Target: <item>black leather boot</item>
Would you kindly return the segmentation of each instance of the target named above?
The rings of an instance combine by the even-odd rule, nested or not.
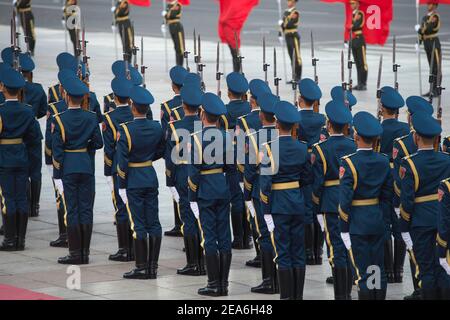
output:
[[[26,213],[21,213],[17,214],[17,250],[22,252],[25,248],[25,241],[27,228],[28,220],[28,214]]]
[[[450,288],[440,288],[439,293],[439,299],[442,300],[450,300]]]
[[[173,201],[174,215],[175,227],[170,230],[164,232],[164,235],[167,236],[178,237],[182,237],[181,228],[182,223],[179,216],[178,207],[176,201]]]
[[[4,225],[4,238],[2,243],[0,246],[0,251],[16,251],[17,249],[18,236],[17,233],[17,215],[19,214],[14,213],[16,214],[8,215],[3,215],[4,221],[3,219]]]
[[[200,244],[200,239],[198,244],[199,256],[199,274],[202,275],[206,275],[205,262],[205,256],[204,251]]]
[[[420,300],[422,299],[421,290],[419,286],[419,279],[417,279],[415,275],[416,271],[416,267],[414,263],[410,258],[409,260],[413,286],[414,290],[412,294],[409,295],[404,297],[404,300]]]
[[[208,254],[204,256],[206,261],[207,275],[208,279],[206,287],[198,289],[198,294],[208,296],[216,296],[216,297],[221,295],[220,283],[220,279],[219,254]]]
[[[252,231],[250,223],[247,218],[247,214],[244,210],[243,217],[243,249],[250,249],[253,247],[252,240]]]
[[[329,284],[333,284],[334,283],[334,279],[333,276],[330,276],[326,278],[326,283]]]
[[[305,227],[305,244],[306,264],[309,265],[314,265],[315,263],[314,250],[314,224],[306,224]]]
[[[375,300],[386,300],[386,289],[377,289],[373,290],[375,293]]]
[[[353,287],[354,282],[353,279],[352,267],[349,265],[347,265],[346,272],[347,270],[346,284],[347,300],[352,300],[352,296],[351,295]]]
[[[232,229],[233,235],[232,248],[235,249],[243,249],[243,232],[244,234],[243,227],[243,219],[242,221],[243,216],[240,212],[238,215],[237,213],[232,213],[231,216]]]
[[[393,283],[395,282],[394,275],[394,265],[393,248],[392,239],[389,239],[384,241],[384,263],[385,271],[388,283]]]
[[[116,228],[118,241],[118,251],[114,254],[110,255],[108,259],[112,261],[116,261],[123,262],[132,261],[131,256],[130,247],[129,226],[128,222],[122,222],[116,224]]]
[[[372,295],[371,291],[373,290],[358,290],[358,300],[372,300]]]
[[[257,242],[258,236],[256,231],[254,230],[252,230],[253,238],[253,242],[256,253],[256,255],[253,259],[246,261],[246,266],[258,268],[260,268],[262,264],[261,259],[260,247],[258,243]]]
[[[230,268],[231,264],[232,256],[231,250],[230,252],[220,252],[219,255],[219,265],[220,285],[219,283],[220,289],[220,296],[227,296],[228,294],[228,290],[229,280],[228,282]]]
[[[3,236],[4,234],[4,226],[2,223],[2,226],[0,228],[0,235]]]
[[[294,299],[297,300],[303,300],[303,296],[305,277],[305,268],[294,268],[294,277],[295,281],[294,290]]]
[[[149,238],[149,248],[148,246],[149,252],[148,256],[149,262],[149,279],[156,279],[157,277],[157,273],[159,257],[161,244],[161,237],[158,237],[152,236],[150,237]]]
[[[397,283],[402,283],[403,279],[404,264],[406,253],[406,246],[403,240],[395,240],[394,238],[394,282]]]
[[[255,293],[268,294],[275,294],[278,290],[276,280],[276,267],[273,261],[273,255],[271,252],[261,251],[262,263],[261,270],[262,268],[262,282],[260,285],[251,288],[251,292]]]
[[[88,264],[89,262],[90,248],[90,244],[92,235],[92,231],[93,227],[91,224],[83,224],[81,225],[82,243],[82,264]]]
[[[347,268],[338,268],[334,267],[333,270],[334,288],[334,292],[335,300],[347,300]]]
[[[69,255],[62,257],[58,258],[58,263],[63,264],[69,264],[78,265],[82,264],[82,249],[81,228],[79,224],[74,226],[68,226],[67,229],[68,239]]]
[[[38,217],[39,215],[40,204],[41,184],[41,180],[35,181],[36,180],[31,180],[30,185],[30,217]]]
[[[147,238],[143,239],[135,239],[134,243],[135,253],[135,266],[137,267],[129,272],[123,274],[123,278],[128,279],[137,279],[141,280],[145,279],[149,279],[148,256],[148,251]]]
[[[437,288],[421,288],[421,294],[422,300],[438,300],[438,296],[439,297]]]
[[[322,262],[324,238],[323,233],[321,229],[320,225],[317,221],[315,222],[314,223],[314,264],[317,265],[322,265]]]
[[[66,248],[68,247],[67,234],[67,229],[65,223],[65,210],[63,202],[57,200],[57,216],[58,220],[59,236],[56,240],[50,242],[50,246],[53,247],[62,247]]]
[[[279,269],[278,272],[279,285],[280,295],[280,300],[294,300],[294,287],[295,283],[294,282],[295,278],[294,277],[294,273],[293,269]]]
[[[197,236],[192,236],[188,235],[187,237],[185,234],[184,241],[186,252],[186,256],[187,262],[186,266],[182,268],[177,270],[177,274],[183,275],[198,276],[200,275],[199,257],[198,238]]]

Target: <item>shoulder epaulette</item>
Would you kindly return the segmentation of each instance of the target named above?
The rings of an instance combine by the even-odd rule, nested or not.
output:
[[[261,145],[268,145],[272,143],[273,142],[277,141],[279,139],[277,138],[275,139],[274,139],[270,141],[264,143]]]
[[[194,132],[190,134],[192,136],[197,135],[197,134],[202,132],[202,130],[201,130]]]
[[[251,113],[247,114],[237,117],[239,118],[236,119],[240,120],[244,118],[250,114]]]
[[[417,152],[408,156],[403,157],[402,159],[404,160],[411,159],[418,154]]]
[[[340,159],[344,159],[343,160],[351,157],[356,154],[356,152],[351,154],[341,157],[343,158]]]
[[[57,113],[54,114],[53,117],[60,116],[66,112],[68,110],[64,110],[64,111]]]
[[[181,119],[174,119],[176,120],[169,121],[168,124],[173,124],[177,122],[181,121]]]
[[[177,110],[183,107],[183,105],[181,105],[176,107],[175,107],[170,110],[172,111]]]
[[[409,133],[406,135],[402,136],[395,139],[395,141],[399,141],[407,137],[408,135],[409,137]]]

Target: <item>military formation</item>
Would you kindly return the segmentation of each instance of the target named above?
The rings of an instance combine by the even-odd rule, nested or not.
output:
[[[204,91],[199,38],[195,74],[184,67],[184,32],[180,22],[181,6],[177,1],[170,2],[163,15],[174,41],[177,62],[169,74],[172,97],[161,104],[159,117],[151,112],[155,99],[145,84],[145,65],[135,65],[136,49],[128,2],[120,0],[112,10],[123,41],[123,59],[112,63],[111,93],[103,97],[103,111],[89,83],[90,74],[84,29],[74,35],[74,54],[63,52],[57,55],[55,82],[46,93],[41,84],[33,82],[34,36],[24,54],[17,43],[17,33],[12,22],[12,44],[1,51],[0,81],[0,197],[4,236],[0,251],[24,251],[28,218],[38,216],[42,177],[42,153],[54,188],[58,237],[49,246],[68,248],[68,254],[58,259],[59,264],[82,265],[89,263],[96,189],[95,172],[96,152],[103,152],[104,175],[110,190],[114,211],[111,215],[117,234],[117,252],[112,252],[108,260],[122,262],[135,261],[135,268],[122,275],[126,279],[156,279],[163,234],[158,212],[159,184],[153,162],[164,161],[166,185],[173,199],[175,227],[164,235],[183,237],[186,262],[175,271],[181,276],[207,276],[206,286],[197,290],[200,296],[226,296],[229,292],[229,276],[233,250],[255,249],[255,257],[245,264],[261,270],[261,283],[250,290],[258,294],[278,294],[282,300],[303,300],[306,268],[322,264],[324,242],[331,272],[327,282],[333,284],[335,300],[351,300],[354,286],[360,300],[385,300],[389,284],[403,282],[405,258],[408,253],[414,291],[406,300],[450,299],[450,155],[450,136],[444,139],[440,122],[442,109],[434,119],[433,96],[440,101],[442,76],[436,5],[432,4],[418,31],[427,51],[430,46],[430,100],[418,96],[402,97],[395,86],[379,86],[377,94],[378,112],[375,116],[365,111],[351,112],[359,104],[351,89],[366,90],[367,70],[364,39],[361,31],[364,18],[357,1],[352,1],[353,15],[351,47],[357,68],[358,85],[352,88],[351,78],[332,88],[330,100],[319,110],[322,92],[317,79],[301,78],[302,67],[297,29],[300,17],[293,0],[288,0],[288,8],[280,25],[292,60],[294,100],[279,97],[279,79],[275,75],[273,92],[265,78],[248,80],[240,67],[226,76],[226,100],[221,96],[219,68],[217,93]],[[18,12],[26,13],[23,26],[32,22],[30,1],[16,1]],[[398,120],[401,111],[406,105],[407,123]],[[46,116],[45,132],[41,131],[38,120]],[[374,273],[380,276],[375,286],[371,278]],[[66,7],[77,2],[67,1]],[[314,70],[316,60],[312,51]]]

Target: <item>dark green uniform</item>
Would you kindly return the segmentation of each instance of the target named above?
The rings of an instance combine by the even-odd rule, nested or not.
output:
[[[79,37],[79,31],[76,27],[75,29],[70,22],[68,24],[68,20],[73,18],[76,14],[76,11],[72,11],[68,9],[71,6],[75,6],[77,5],[77,1],[71,0],[66,0],[66,1],[63,12],[64,17],[66,24],[66,29],[67,29],[69,33],[70,39],[73,45],[74,55],[78,56],[77,50],[77,46]]]
[[[184,30],[183,26],[180,21],[182,13],[182,5],[176,0],[167,4],[165,19],[166,25],[168,25],[170,34],[173,41],[174,45],[176,60],[176,65],[183,66],[183,60],[185,48],[184,47]]]
[[[429,13],[423,17],[420,28],[418,32],[420,41],[423,42],[431,72],[434,76],[433,91],[435,91],[437,75],[437,67],[441,60],[441,46],[438,34],[440,27],[440,18],[439,14],[433,11]],[[432,57],[434,54],[433,65],[431,65],[432,61]],[[432,51],[434,46],[434,52]]]
[[[365,22],[365,15],[363,11],[359,10],[355,10],[352,14],[352,34],[351,47],[355,64],[357,69],[357,75],[358,85],[353,89],[360,90],[365,90],[367,83],[368,69],[366,57],[366,45],[364,36],[362,30],[364,26]]]
[[[17,14],[20,18],[20,20],[24,33],[29,45],[29,49],[32,55],[34,55],[35,41],[36,43],[34,28],[34,18],[31,7],[31,0],[17,0],[16,5]]]
[[[283,23],[281,27],[285,37],[288,52],[292,63],[291,65],[295,66],[295,80],[299,81],[301,79],[302,67],[302,63],[300,51],[300,37],[298,33],[298,27],[300,19],[300,15],[296,8],[292,7],[294,8],[288,9],[284,12]],[[295,62],[292,61],[294,58],[294,51],[295,53]]]
[[[127,61],[131,62],[133,42],[134,36],[134,31],[131,22],[129,18],[129,4],[127,0],[122,0],[117,2],[115,12],[114,11],[115,18],[115,22],[118,28],[119,33],[121,38],[123,49],[123,53],[126,54]]]

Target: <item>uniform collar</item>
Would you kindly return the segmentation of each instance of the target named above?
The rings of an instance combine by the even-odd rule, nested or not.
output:
[[[251,110],[251,112],[260,111],[260,108],[258,107],[256,108]]]
[[[261,128],[275,128],[275,124],[269,124],[271,125],[266,125]]]
[[[359,148],[358,147],[357,152],[362,151],[373,151],[373,148]]]
[[[81,109],[81,106],[77,106],[73,107],[68,107],[68,110],[77,110]]]
[[[18,102],[18,99],[5,99],[5,102]]]
[[[330,134],[330,137],[341,137],[345,135],[342,133],[340,134]]]
[[[418,152],[421,151],[434,151],[434,147],[429,147],[427,148],[421,148],[417,150]]]
[[[129,105],[128,104],[125,104],[121,105],[117,105],[116,108],[129,107]]]
[[[141,117],[134,117],[134,120],[143,120],[148,119],[144,116],[139,116]]]

